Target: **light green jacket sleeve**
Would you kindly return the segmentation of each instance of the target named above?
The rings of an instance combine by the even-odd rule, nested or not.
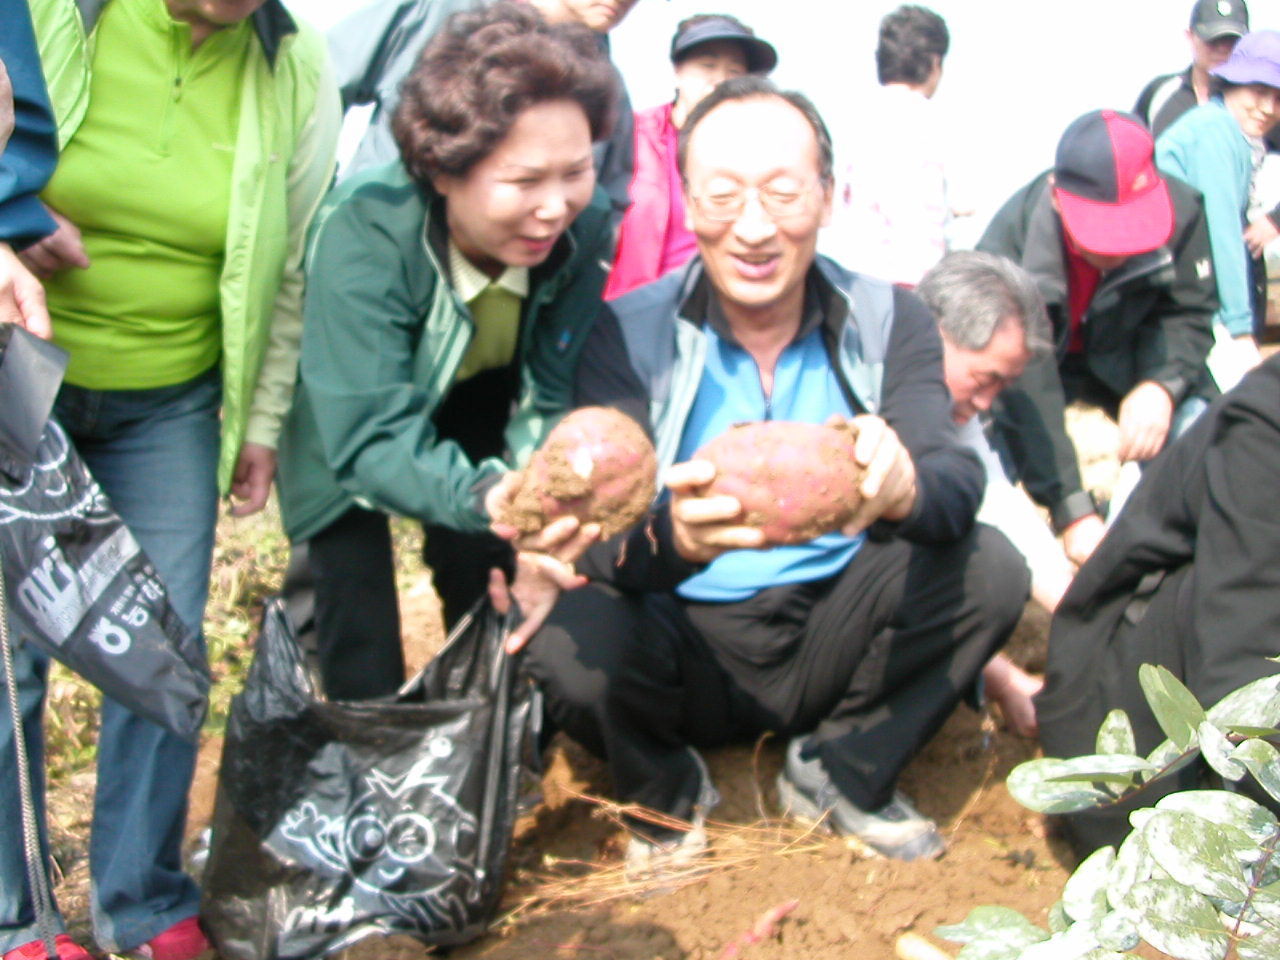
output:
[[[287,178],[288,250],[280,284],[274,301],[266,351],[250,407],[244,441],[275,448],[283,419],[289,408],[296,379],[302,327],[303,262],[309,225],[332,181],[341,116],[340,99],[329,61],[325,56],[314,109],[308,113],[289,166]]]

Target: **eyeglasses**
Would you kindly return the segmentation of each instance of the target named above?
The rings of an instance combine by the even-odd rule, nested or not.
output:
[[[767,184],[761,187],[718,189],[708,194],[692,194],[695,206],[704,217],[715,222],[734,222],[742,216],[749,196],[754,195],[765,212],[773,219],[783,219],[805,213],[808,207],[808,200],[816,184],[803,185],[785,184]]]

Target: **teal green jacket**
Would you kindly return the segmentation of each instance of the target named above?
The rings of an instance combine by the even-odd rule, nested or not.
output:
[[[472,462],[457,444],[437,436],[432,416],[448,393],[475,329],[469,312],[448,281],[443,200],[417,187],[399,163],[367,170],[341,183],[326,201],[314,225],[308,251],[303,340],[298,387],[281,437],[278,479],[284,524],[292,540],[308,540],[355,504],[465,531],[481,531],[489,525],[478,494],[489,479],[524,462],[571,404],[577,362],[599,308],[607,268],[601,261],[609,248],[608,199],[600,189],[544,263],[530,272],[530,292],[524,303],[517,359],[521,379],[516,407],[505,429],[508,458]]]
[[[252,46],[242,82],[239,127],[232,169],[232,199],[219,289],[222,333],[222,438],[218,472],[220,490],[227,491],[241,446],[247,441],[273,448],[292,395],[301,332],[302,264],[308,225],[332,179],[341,116],[338,93],[322,36],[292,18],[278,0],[269,0],[251,16],[258,43]],[[31,0],[31,10],[61,144],[73,139],[90,104],[91,54],[98,14],[109,0]]]

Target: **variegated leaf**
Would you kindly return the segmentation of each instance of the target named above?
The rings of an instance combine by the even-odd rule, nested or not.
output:
[[[1250,887],[1233,844],[1218,825],[1196,815],[1172,811],[1159,811],[1143,825],[1142,834],[1151,855],[1177,881],[1206,896],[1227,900],[1243,900]]]
[[[1139,682],[1155,717],[1165,735],[1181,750],[1186,750],[1195,743],[1196,730],[1206,718],[1205,711],[1193,694],[1167,668],[1144,663],[1139,669]]]
[[[1130,892],[1129,903],[1141,914],[1138,923],[1139,932],[1148,943],[1177,960],[1223,960],[1230,939],[1219,922],[1217,912],[1205,897],[1173,880],[1150,880],[1136,885]]]

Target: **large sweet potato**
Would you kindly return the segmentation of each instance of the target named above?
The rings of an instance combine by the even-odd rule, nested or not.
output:
[[[655,495],[656,453],[644,430],[631,418],[611,408],[585,407],[571,412],[552,430],[541,448],[530,459],[521,487],[500,519],[524,533],[536,532],[558,517],[572,514],[584,523],[599,522],[604,539],[629,527],[643,517]]]
[[[762,528],[771,543],[798,544],[841,528],[852,518],[862,499],[858,491],[864,472],[854,458],[856,432],[851,426],[831,426],[796,422],[768,421],[736,425],[703,446],[693,457],[715,463],[717,474],[706,495],[727,494],[736,497],[744,507],[746,524]]]

